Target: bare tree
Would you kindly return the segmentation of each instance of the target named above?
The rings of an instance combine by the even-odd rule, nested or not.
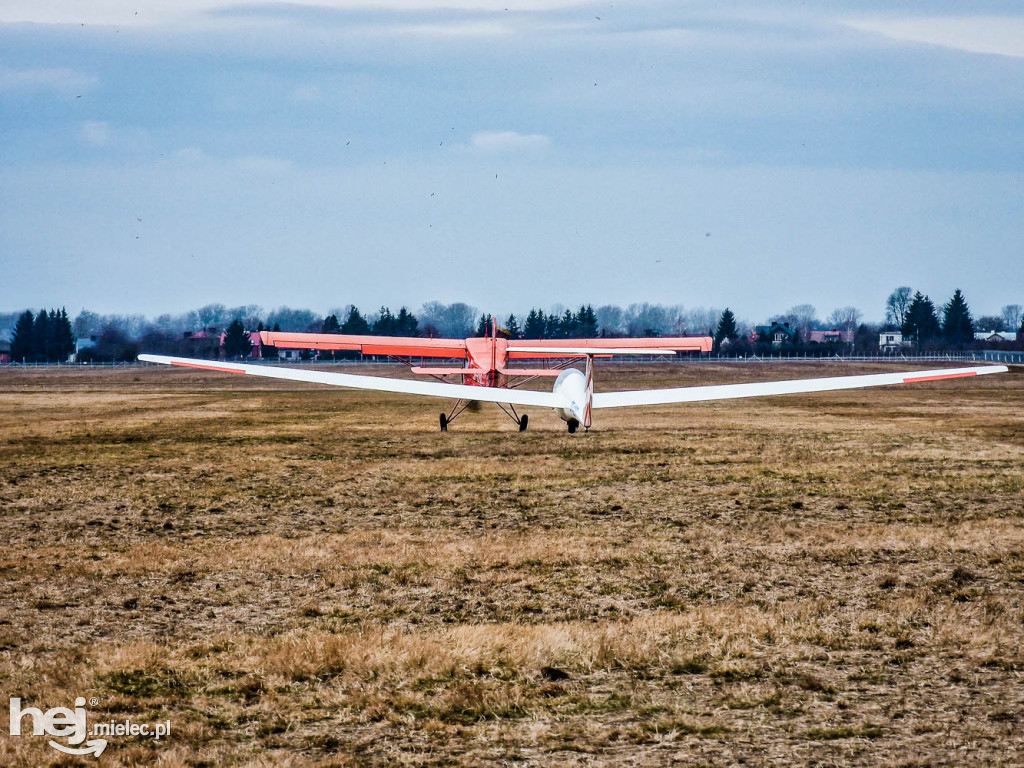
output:
[[[595,312],[599,330],[604,335],[610,335],[621,334],[625,332],[624,321],[624,313],[620,306],[614,305],[604,305],[596,309]]]
[[[771,319],[771,322],[780,322],[789,323],[790,327],[798,332],[800,341],[806,341],[811,330],[815,330],[820,323],[815,307],[809,304],[800,304],[792,307],[785,313]]]
[[[265,324],[271,328],[278,326],[282,331],[291,332],[306,332],[314,328],[318,330],[322,326],[323,318],[315,313],[308,309],[294,309],[286,306],[282,306],[270,311]]]
[[[24,309],[20,312],[8,312],[0,313],[0,339],[5,339],[10,340],[13,334],[13,330],[19,319],[24,313]]]
[[[196,310],[199,316],[200,323],[204,327],[220,327],[230,320],[227,317],[227,309],[224,304],[216,303],[203,306]]]
[[[855,331],[861,322],[863,316],[859,309],[852,306],[848,306],[834,309],[828,318],[827,324],[834,328],[846,331]]]
[[[717,308],[699,307],[686,311],[686,327],[689,333],[699,335],[714,335],[723,311]]]
[[[1011,304],[1002,307],[1001,314],[1007,330],[1014,331],[1021,327],[1022,316],[1024,316],[1024,308],[1019,304]]]
[[[897,288],[891,293],[886,302],[886,322],[901,328],[906,320],[908,311],[913,300],[913,289],[908,286],[902,286]]]
[[[636,337],[665,335],[669,330],[669,318],[663,305],[644,302],[639,304],[633,304],[628,307],[625,314],[626,332],[631,336]]]
[[[237,319],[241,320],[246,329],[253,330],[261,323],[263,314],[263,308],[258,305],[244,305],[227,309],[226,313],[226,317],[231,320]]]
[[[666,307],[667,332],[672,336],[684,336],[687,332],[687,318],[682,304]]]
[[[103,332],[104,324],[103,317],[89,310],[83,309],[73,321],[73,329],[77,338],[82,339],[86,339],[99,336]]]
[[[477,308],[458,302],[448,305],[435,301],[425,303],[419,310],[417,316],[421,328],[430,332],[435,331],[443,337],[448,338],[466,338],[473,332],[477,318]]]
[[[1003,316],[980,316],[974,321],[974,326],[977,331],[989,331],[1002,332],[1008,330]],[[1009,330],[1017,330],[1015,328]]]

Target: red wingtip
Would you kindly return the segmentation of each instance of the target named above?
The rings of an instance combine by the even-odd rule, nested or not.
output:
[[[903,383],[918,383],[957,378],[972,377],[977,375],[975,371],[966,372],[925,376],[908,376],[903,379]]]

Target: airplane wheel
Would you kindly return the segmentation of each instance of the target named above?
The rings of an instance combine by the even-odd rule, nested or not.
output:
[[[526,431],[528,426],[529,418],[527,414],[524,414],[519,421],[519,431],[522,432]]]
[[[567,423],[568,432],[573,435],[577,430],[579,426],[579,422],[574,419],[570,419]]]
[[[448,419],[445,413],[442,412],[439,417],[439,421],[440,427],[441,432],[448,432]]]

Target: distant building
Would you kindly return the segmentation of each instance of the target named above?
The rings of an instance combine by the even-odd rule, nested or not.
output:
[[[879,349],[883,352],[898,352],[904,347],[911,346],[910,340],[904,340],[903,335],[901,331],[885,331],[879,334]]]
[[[79,362],[81,352],[85,350],[94,348],[97,344],[98,338],[97,336],[89,336],[91,337],[77,338],[75,344],[75,349],[69,359],[69,362]]]
[[[190,357],[204,357],[211,358],[219,356],[221,340],[221,334],[215,326],[197,332],[185,331],[183,335],[183,343],[187,351],[186,355]]]
[[[262,339],[261,335],[259,331],[250,331],[248,334],[252,347],[248,357],[251,359],[262,359],[264,355]],[[226,336],[226,331],[220,333],[220,347],[223,348]]]
[[[761,326],[757,326],[754,333],[751,338],[751,341],[776,346],[795,341],[797,333],[796,330],[791,328],[788,322],[775,322],[770,325]]]
[[[263,344],[261,335],[259,331],[250,331],[249,334],[250,340],[252,344],[252,350],[250,354],[251,359],[263,359]]]
[[[854,342],[854,332],[850,330],[841,331],[837,329],[821,330],[810,331],[808,341],[814,344],[829,344],[844,343],[849,344]]]
[[[974,332],[974,337],[975,341],[994,343],[1012,342],[1016,341],[1018,334],[1015,332],[997,331]]]
[[[11,363],[10,348],[11,344],[10,341],[4,339],[0,339],[0,364]]]

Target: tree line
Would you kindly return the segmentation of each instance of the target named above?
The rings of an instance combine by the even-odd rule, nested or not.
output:
[[[1004,306],[999,315],[981,316],[976,321],[962,292],[959,287],[939,311],[930,297],[907,286],[900,286],[891,293],[886,302],[886,329],[897,330],[919,350],[936,349],[963,349],[975,343],[975,331],[1000,333],[1007,332],[1016,333],[1018,346],[1024,338],[1024,308],[1017,303]]]
[[[35,315],[29,310],[24,311],[17,319],[12,332],[10,351],[12,360],[23,362],[50,362],[65,361],[75,350],[76,340],[65,308],[59,309],[41,310]]]
[[[151,321],[140,315],[101,315],[84,310],[71,322],[65,309],[0,315],[0,335],[13,324],[11,357],[15,360],[40,361],[67,359],[78,339],[83,341],[78,360],[133,360],[139,351],[206,356],[244,356],[251,350],[250,331],[271,330],[369,335],[459,338],[489,334],[495,321],[500,334],[509,338],[565,339],[574,338],[703,335],[713,336],[717,353],[738,356],[776,351],[795,353],[877,352],[879,332],[899,329],[917,350],[963,349],[974,344],[974,331],[1020,331],[1017,347],[1024,338],[1021,305],[1004,305],[1000,314],[974,318],[960,289],[939,309],[929,297],[904,285],[894,290],[885,303],[885,323],[865,323],[857,307],[839,307],[822,320],[812,304],[800,304],[769,318],[768,323],[787,324],[794,333],[781,347],[754,333],[756,328],[729,309],[638,303],[627,306],[582,304],[574,309],[561,305],[495,318],[465,303],[426,302],[415,314],[404,305],[395,313],[387,305],[368,315],[353,305],[332,309],[324,316],[307,309],[280,307],[267,312],[257,305],[227,306],[215,303],[178,315],[162,315]],[[810,343],[812,330],[843,330],[843,345]],[[221,345],[221,330],[228,334]]]

